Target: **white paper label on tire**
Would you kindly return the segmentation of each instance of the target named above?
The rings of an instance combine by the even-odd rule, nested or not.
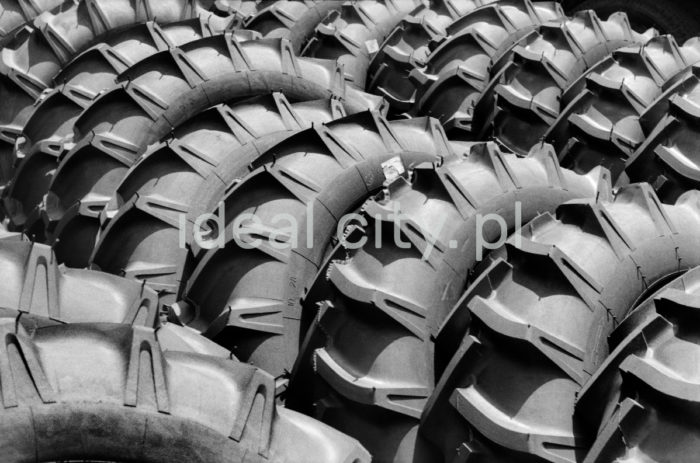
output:
[[[371,56],[377,53],[379,49],[379,47],[378,43],[376,39],[372,39],[365,42],[365,46],[367,50],[369,55]]]
[[[398,155],[386,161],[381,165],[384,173],[384,175],[387,181],[392,181],[405,173],[405,168],[401,159]]]

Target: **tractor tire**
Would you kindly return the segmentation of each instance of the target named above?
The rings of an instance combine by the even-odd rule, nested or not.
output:
[[[184,351],[226,358],[235,358],[229,351],[187,329],[174,324],[161,324],[161,309],[156,292],[137,282],[95,271],[68,269],[57,264],[49,246],[28,242],[19,237],[0,241],[0,262],[3,278],[0,282],[0,319],[13,318],[30,330],[40,327],[72,323],[124,324],[159,329],[159,336],[168,340],[170,350]]]
[[[211,9],[224,15],[236,17],[236,21],[231,24],[231,28],[240,27],[244,21],[253,16],[259,12],[264,1],[258,0],[213,0],[212,8]]]
[[[296,57],[285,40],[236,41],[229,33],[203,39],[153,55],[119,76],[120,85],[99,97],[76,121],[73,132],[74,147],[60,157],[43,206],[42,218],[47,227],[48,242],[57,244],[54,248],[60,261],[71,267],[85,266],[94,246],[99,214],[132,164],[145,152],[148,146],[167,137],[174,128],[213,105],[239,98],[280,91],[293,101],[339,97],[348,113],[381,106],[384,102],[379,98],[346,86],[341,78],[342,70],[334,62]],[[74,240],[78,231],[83,234],[92,233],[91,240]],[[86,252],[73,253],[83,245]]]
[[[137,461],[147,463],[170,463],[176,461],[199,463],[277,462],[322,463],[370,462],[370,456],[357,442],[314,420],[275,405],[274,378],[257,369],[229,359],[170,349],[169,337],[160,338],[160,330],[111,324],[74,324],[28,328],[13,318],[0,319],[0,330],[5,341],[2,345],[2,407],[0,411],[0,448],[5,463],[34,461]]]
[[[2,240],[0,244],[0,266],[2,275],[0,297],[0,307],[68,323],[82,322],[89,323],[123,323],[132,324],[138,321],[141,325],[153,327],[159,317],[158,297],[155,291],[135,281],[104,273],[84,270],[68,269],[58,264],[49,246],[21,240],[11,241]]]
[[[526,226],[522,234],[511,237],[505,249],[506,257],[497,259],[471,286],[440,328],[435,341],[436,363],[440,380],[422,415],[421,430],[449,455],[481,448],[509,461],[578,462],[594,436],[584,432],[574,418],[575,400],[582,387],[605,359],[607,337],[639,300],[643,300],[672,278],[700,263],[700,203],[697,192],[690,193],[673,205],[662,205],[649,184],[634,184],[618,189],[613,200],[600,198],[596,201],[573,201],[560,207],[555,218],[550,214],[544,214]]]
[[[110,37],[131,26],[157,19],[162,24],[200,17],[212,31],[221,32],[230,25],[232,18],[220,17],[206,11],[213,0],[90,0],[86,1],[74,0],[51,12],[46,12],[35,19],[32,26],[23,29],[6,45],[0,58],[0,91],[3,95],[4,104],[0,106],[0,159],[11,159],[14,146],[32,112],[33,106],[45,90],[53,85],[55,76],[80,53],[95,44],[103,42],[109,44]],[[0,178],[0,187],[4,187],[9,178]]]
[[[566,89],[575,83],[587,70],[619,48],[643,44],[656,35],[652,29],[642,34],[633,31],[625,13],[615,13],[603,22],[593,11],[577,12],[572,18],[558,24],[546,24],[518,44],[511,55],[511,60],[504,68],[495,89],[495,105],[489,119],[479,134],[485,136],[491,133],[510,149],[519,154],[527,153],[530,148],[542,140],[547,129],[553,124],[560,112],[569,102],[570,96]]]
[[[0,0],[0,48],[5,42],[9,41],[14,33],[23,26],[42,13],[42,12],[47,11],[59,6],[65,0]]]
[[[348,0],[255,0],[255,12],[246,17],[242,24],[244,28],[260,32],[264,38],[288,39],[295,54],[299,55],[304,47],[313,36],[318,25],[329,15],[339,10]]]
[[[371,53],[376,50],[400,20],[419,5],[419,0],[361,0],[345,3],[337,10],[331,13],[316,27],[315,32],[303,49],[302,56],[336,60],[344,66],[346,80],[359,88],[364,89]]]
[[[696,379],[698,369],[696,359],[699,351],[697,329],[700,312],[700,268],[695,268],[667,285],[633,312],[613,334],[613,352],[583,390],[576,405],[581,420],[596,438],[584,461],[588,463],[617,462],[632,454],[640,461],[662,463],[690,463],[696,460],[700,448],[695,437],[698,425],[697,408],[699,386]]]
[[[224,189],[248,172],[248,167],[256,158],[284,140],[305,129],[343,117],[345,112],[341,104],[333,99],[291,103],[281,94],[276,93],[228,105],[218,105],[179,126],[168,140],[151,147],[126,174],[99,218],[100,231],[95,249],[89,262],[90,267],[144,281],[159,292],[162,303],[173,303],[184,281],[185,265],[191,257],[192,223],[186,232],[180,218],[189,217],[191,221],[210,211],[206,209],[212,201],[200,201],[199,192],[209,182],[214,182]],[[83,245],[72,252],[84,252],[91,247]],[[230,156],[235,162],[225,163]],[[236,165],[233,169],[224,167]]]
[[[490,113],[493,99],[493,78],[499,74],[513,52],[513,46],[544,23],[558,24],[567,20],[558,4],[549,2],[534,3],[529,0],[509,0],[486,5],[454,22],[449,28],[447,36],[435,45],[424,67],[411,72],[410,77],[416,87],[410,114],[431,116],[439,119],[452,139],[476,140],[486,115],[482,112]]]
[[[700,61],[700,40],[692,40],[680,48],[671,36],[658,36],[639,46],[619,49],[592,68],[577,86],[582,87],[572,92],[575,96],[546,133],[544,139],[555,147],[562,165],[584,173],[594,166],[603,165],[611,171],[614,183],[624,172],[626,162],[645,139],[647,135],[640,120],[647,107],[671,87],[689,66]]]
[[[686,191],[700,187],[700,159],[697,154],[697,141],[700,134],[700,97],[698,93],[700,86],[700,67],[696,65],[690,69],[670,88],[650,106],[641,118],[642,122],[649,130],[647,138],[627,161],[625,172],[630,181],[647,181],[653,185],[662,201],[671,203]]]
[[[595,10],[599,16],[605,17],[618,11],[624,11],[628,16],[633,27],[637,30],[644,30],[652,27],[658,30],[663,34],[669,34],[675,37],[680,43],[697,36],[700,29],[700,22],[697,18],[700,11],[695,2],[684,0],[676,0],[669,2],[659,3],[653,0],[562,0],[568,13],[572,8],[577,11],[586,10]]]
[[[149,22],[128,28],[110,40],[111,45],[103,43],[91,47],[63,68],[53,80],[54,89],[41,96],[32,109],[17,140],[12,157],[0,160],[1,178],[12,179],[5,188],[3,202],[13,229],[25,231],[36,239],[43,240],[43,229],[25,229],[25,223],[37,223],[40,217],[38,208],[47,190],[59,157],[73,146],[73,127],[80,114],[104,91],[112,89],[117,85],[116,78],[131,66],[156,53],[212,35],[207,23],[199,18],[163,25]],[[238,31],[234,34],[241,39],[254,35]]]
[[[559,168],[553,151],[545,147],[522,159],[500,151],[493,142],[474,145],[468,155],[436,165],[424,166],[414,170],[411,183],[399,177],[381,194],[367,202],[362,208],[366,222],[345,233],[352,249],[340,243],[304,299],[304,313],[314,315],[319,306],[292,377],[287,404],[359,439],[378,462],[451,461],[441,458],[418,434],[420,415],[435,385],[432,334],[458,301],[480,257],[477,250],[478,236],[491,244],[502,230],[497,225],[481,231],[480,218],[500,214],[509,232],[516,231],[521,220],[529,220],[571,199],[592,198],[610,189],[607,172],[600,171],[584,176]],[[391,230],[400,230],[405,246],[398,242]],[[359,250],[354,243],[362,239],[366,242]],[[400,219],[389,215],[400,210]]]
[[[448,27],[455,21],[476,9],[496,0],[472,0],[465,2],[450,0],[437,0],[418,6],[391,32],[371,59],[368,74],[368,91],[383,96],[388,102],[393,113],[408,112],[414,102],[415,86],[408,78],[411,72],[425,66],[430,52],[430,45],[443,40],[448,34]]]
[[[209,201],[209,211],[217,211],[217,204],[221,199],[219,232],[210,240],[191,245],[195,260],[181,299],[173,308],[171,317],[221,344],[242,360],[260,367],[274,375],[284,384],[294,364],[303,335],[301,298],[317,274],[326,255],[333,246],[339,221],[354,211],[371,195],[381,188],[387,176],[398,175],[415,163],[456,156],[437,121],[425,118],[390,123],[376,113],[367,112],[342,119],[295,134],[259,156],[250,164],[253,170],[226,192],[220,184],[209,182],[198,196],[200,205]],[[239,173],[244,165],[233,156],[226,159]],[[261,238],[258,248],[250,249],[251,240]],[[251,223],[243,222],[249,213],[256,214]],[[223,243],[212,246],[220,236]]]

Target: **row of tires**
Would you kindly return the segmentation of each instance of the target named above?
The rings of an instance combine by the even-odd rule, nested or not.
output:
[[[523,0],[432,1],[74,0],[33,7],[47,10],[23,26],[18,15],[0,15],[0,178],[7,229],[0,238],[5,341],[0,357],[0,453],[7,461],[280,462],[668,462],[695,462],[698,341],[693,310],[700,308],[700,166],[696,160],[700,42],[633,30],[623,12],[603,20],[590,10],[566,17],[558,3]],[[36,15],[23,5],[23,19]]]

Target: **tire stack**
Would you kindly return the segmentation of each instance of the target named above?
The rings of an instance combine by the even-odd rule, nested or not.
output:
[[[0,324],[5,340],[0,351],[0,462],[317,462],[321,463],[548,462],[695,462],[699,447],[700,213],[700,41],[633,29],[623,12],[600,18],[591,10],[567,16],[557,3],[525,0],[331,0],[72,0],[65,2],[0,0],[0,186],[4,221],[0,241]]]

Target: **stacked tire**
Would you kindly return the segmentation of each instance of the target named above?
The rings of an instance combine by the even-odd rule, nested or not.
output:
[[[5,340],[0,351],[0,454],[3,462],[103,461],[424,463],[445,462],[693,462],[698,450],[697,320],[700,303],[700,161],[695,154],[700,135],[700,42],[633,29],[624,11],[601,18],[591,9],[567,16],[558,3],[523,0],[359,0],[72,0],[65,2],[0,2],[0,175],[3,222],[0,238],[0,326]]]

